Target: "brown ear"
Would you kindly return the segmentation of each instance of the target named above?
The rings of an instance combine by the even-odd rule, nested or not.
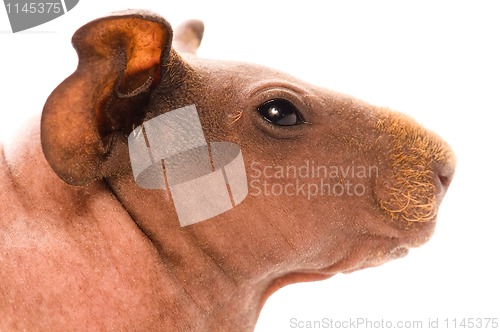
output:
[[[203,37],[204,31],[204,25],[202,21],[196,20],[190,20],[185,22],[179,26],[175,28],[174,33],[174,48],[179,52],[183,52],[192,54],[196,54],[196,52],[201,43]]]
[[[148,13],[130,13],[126,12],[119,15],[102,18],[91,22],[80,28],[74,35],[72,41],[79,57],[79,63],[76,71],[55,89],[49,97],[44,107],[41,123],[41,136],[42,148],[47,160],[55,172],[67,183],[78,185],[113,174],[114,170],[109,161],[109,154],[117,134],[127,134],[144,119],[144,108],[148,102],[151,91],[158,85],[162,74],[162,65],[170,55],[173,32],[169,24],[161,18]]]

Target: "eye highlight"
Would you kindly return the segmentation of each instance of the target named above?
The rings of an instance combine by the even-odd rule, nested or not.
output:
[[[287,100],[283,99],[272,99],[267,101],[258,107],[257,110],[262,117],[267,121],[275,125],[282,126],[293,126],[299,124],[301,124],[305,122],[297,108],[293,104]]]

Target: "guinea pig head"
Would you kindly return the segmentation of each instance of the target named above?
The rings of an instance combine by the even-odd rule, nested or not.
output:
[[[405,254],[409,248],[420,245],[429,239],[434,229],[438,208],[453,176],[455,161],[453,152],[443,140],[408,117],[385,108],[376,107],[349,96],[308,84],[281,72],[253,64],[201,59],[194,54],[203,36],[203,25],[197,21],[186,22],[174,35],[167,21],[151,13],[123,13],[91,22],[77,31],[73,39],[80,61],[77,70],[55,89],[44,107],[41,130],[43,150],[48,162],[61,179],[71,185],[84,185],[93,181],[105,181],[127,211],[169,264],[184,268],[193,255],[205,255],[235,281],[267,279],[266,294],[290,282],[325,278],[334,274],[377,265]],[[172,196],[168,191],[140,188],[133,176],[127,139],[133,130],[158,117],[194,104],[206,142],[231,142],[240,147],[243,158],[248,193],[242,202],[225,212],[201,222],[184,227],[179,226]]]

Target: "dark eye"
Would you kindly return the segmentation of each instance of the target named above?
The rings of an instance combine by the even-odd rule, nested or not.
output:
[[[296,107],[290,102],[284,99],[273,99],[266,102],[260,106],[257,109],[261,116],[268,121],[273,124],[281,126],[291,126],[303,123],[305,122]]]

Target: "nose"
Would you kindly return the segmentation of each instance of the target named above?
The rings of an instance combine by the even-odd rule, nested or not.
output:
[[[436,197],[440,202],[445,194],[453,178],[455,170],[455,159],[453,155],[446,160],[436,163],[434,171],[435,173]]]

